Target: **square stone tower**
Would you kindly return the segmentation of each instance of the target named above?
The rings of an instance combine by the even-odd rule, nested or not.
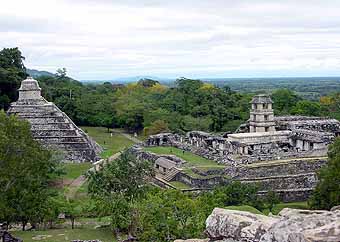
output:
[[[250,132],[271,132],[275,131],[274,113],[272,105],[273,103],[269,95],[261,94],[262,95],[257,95],[253,97],[252,101],[250,102],[251,106],[250,112],[249,127]]]

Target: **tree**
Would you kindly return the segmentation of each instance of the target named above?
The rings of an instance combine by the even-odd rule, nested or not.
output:
[[[274,212],[273,211],[274,206],[280,202],[280,200],[277,194],[273,191],[268,191],[267,196],[266,194],[265,201],[267,206],[270,212]]]
[[[301,98],[297,96],[294,92],[288,89],[278,89],[272,94],[272,98],[274,102],[274,109],[275,113],[280,114],[290,114],[291,110]]]
[[[67,76],[67,72],[66,68],[61,68],[57,69],[57,70],[55,75],[59,78],[65,78]]]
[[[3,209],[0,210],[0,220],[4,220],[8,222],[21,222],[24,230],[27,223],[30,222],[34,224],[40,221],[44,218],[49,197],[54,195],[54,192],[50,189],[49,185],[51,181],[55,176],[58,166],[58,162],[53,161],[51,152],[45,149],[37,142],[32,138],[29,123],[18,119],[14,116],[8,116],[2,111],[0,111],[0,203]]]
[[[82,213],[82,206],[77,201],[72,199],[67,199],[65,203],[63,209],[65,213],[65,216],[69,218],[71,222],[71,229],[75,229],[74,228],[75,219],[81,215]]]
[[[146,127],[144,129],[144,135],[151,135],[160,133],[165,132],[169,132],[168,124],[165,121],[161,120],[156,120],[150,125],[152,126]]]
[[[19,88],[21,81],[27,77],[26,71],[25,67],[23,63],[24,58],[18,48],[5,48],[0,51],[0,109],[8,110],[9,104],[17,99],[17,89]]]
[[[139,241],[157,241],[161,242],[166,241],[173,241],[176,239],[186,239],[194,237],[201,237],[203,233],[206,219],[205,214],[202,213],[200,201],[189,194],[185,194],[178,190],[158,190],[149,192],[145,199],[138,204],[139,218],[139,224],[138,237]]]
[[[314,191],[310,200],[310,204],[312,208],[319,209],[329,209],[335,206],[340,204],[340,138],[337,138],[333,144],[329,146],[328,159],[327,165],[321,168],[318,173],[318,183]]]
[[[301,100],[303,101],[299,101],[295,104],[297,105],[291,109],[292,114],[306,115],[311,116],[316,116],[320,115],[321,110],[321,106],[319,103],[311,101],[305,100]]]
[[[113,162],[111,162],[104,166],[99,171],[89,172],[88,177],[89,182],[88,189],[89,193],[93,199],[97,200],[101,214],[105,215],[110,214],[112,219],[111,222],[116,233],[123,231],[127,231],[129,235],[134,236],[136,232],[136,215],[135,205],[144,195],[147,188],[146,185],[146,178],[152,175],[152,166],[150,162],[143,161],[138,159],[133,155],[125,151],[120,157]]]

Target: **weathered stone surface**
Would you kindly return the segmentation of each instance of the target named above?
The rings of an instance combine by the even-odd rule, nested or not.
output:
[[[253,214],[248,212],[237,211],[215,208],[212,213],[208,218],[206,222],[206,231],[209,237],[213,241],[226,241],[230,239],[237,241],[268,242],[340,242],[340,210],[333,211],[315,210],[302,210],[285,208],[276,216],[267,217],[267,216]]]
[[[305,230],[303,233],[303,238],[307,241],[329,242],[339,242],[340,240],[340,221],[336,221],[331,223],[315,229]]]
[[[334,233],[338,233],[338,242],[340,238],[339,228],[340,226],[340,212],[335,212],[320,210],[301,210],[285,208],[279,213],[280,219],[279,221],[275,223],[261,239],[261,242],[272,242],[279,241],[286,242],[329,241],[333,241]],[[320,238],[317,240],[310,239],[318,237]]]
[[[214,240],[233,239],[237,241],[243,240],[244,241],[259,241],[263,234],[267,232],[269,229],[278,219],[272,217],[268,217],[263,215],[258,215],[247,212],[215,208],[210,216],[206,219],[206,231],[210,239]]]
[[[209,242],[209,239],[189,239],[187,240],[176,240],[173,242]]]
[[[334,211],[339,210],[340,212],[340,205],[332,207],[330,211]]]

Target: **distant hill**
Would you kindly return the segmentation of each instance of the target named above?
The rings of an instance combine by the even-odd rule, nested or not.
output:
[[[136,82],[142,79],[149,79],[158,81],[162,83],[173,82],[174,80],[167,78],[161,78],[154,76],[133,76],[131,77],[121,77],[109,80],[82,80],[82,82],[87,83],[99,83],[110,82],[114,84],[121,83],[129,83]]]
[[[42,76],[54,76],[56,75],[50,72],[45,71],[41,71],[33,69],[26,69],[27,74],[32,77],[34,78]]]

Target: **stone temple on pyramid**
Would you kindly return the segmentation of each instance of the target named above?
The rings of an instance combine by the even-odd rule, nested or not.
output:
[[[41,96],[41,89],[37,81],[30,77],[26,78],[28,79],[22,81],[19,91],[19,99],[11,105],[7,113],[16,115],[20,118],[29,121],[33,137],[36,140],[46,147],[60,151],[64,154],[64,161],[77,163],[86,162],[93,162],[99,159],[99,154],[103,149],[83,131],[74,124],[72,120],[53,103],[48,101]]]

